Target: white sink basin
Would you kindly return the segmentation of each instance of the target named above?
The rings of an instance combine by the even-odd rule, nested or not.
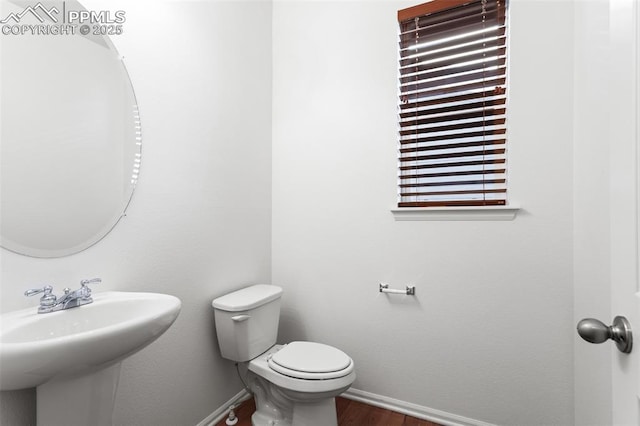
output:
[[[93,294],[93,303],[70,309],[44,314],[37,314],[37,306],[0,315],[0,390],[14,390],[39,386],[50,380],[91,373],[112,365],[150,344],[172,325],[180,312],[181,304],[180,299],[169,295],[150,293],[116,292],[103,292]]]

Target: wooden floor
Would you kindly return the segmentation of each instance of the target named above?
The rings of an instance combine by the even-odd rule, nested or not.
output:
[[[336,397],[336,407],[339,426],[441,426],[435,423],[419,419],[395,412],[372,406],[359,402],[340,397]],[[235,426],[251,426],[251,415],[255,410],[255,405],[253,397],[240,405],[235,411],[239,421]],[[224,419],[215,426],[227,426]]]

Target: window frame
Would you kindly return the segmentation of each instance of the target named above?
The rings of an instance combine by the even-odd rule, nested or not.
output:
[[[401,165],[403,159],[401,147],[403,141],[401,136],[402,122],[401,111],[403,99],[401,70],[403,58],[400,52],[403,48],[401,40],[399,49],[398,62],[398,86],[399,94],[398,117],[399,133],[398,142],[398,162],[397,207],[392,210],[397,220],[442,220],[448,215],[454,220],[512,220],[519,208],[507,199],[507,186],[506,175],[507,169],[506,136],[506,104],[508,96],[504,93],[504,176],[504,199],[496,201],[487,199],[486,195],[490,192],[484,189],[487,184],[484,177],[489,172],[483,171],[476,174],[482,174],[482,191],[472,191],[476,194],[481,194],[482,199],[452,200],[438,201],[402,202],[402,180],[414,177],[402,174]],[[422,18],[431,19],[429,15],[442,12],[451,13],[451,10],[461,6],[478,8],[482,4],[482,14],[487,16],[486,1],[470,0],[435,0],[398,11],[398,26],[401,39],[403,23],[416,18],[416,34],[423,29],[418,26],[417,19]],[[491,5],[496,7],[497,23],[501,18],[504,26],[503,35],[499,36],[505,39],[504,46],[498,46],[505,49],[504,66],[504,79],[503,88],[506,93],[508,86],[507,59],[508,51],[508,0],[491,0]],[[483,133],[481,146],[485,149],[488,144]],[[487,67],[484,59],[480,68],[484,71]],[[484,76],[482,91],[493,85],[484,85]],[[484,94],[479,98],[484,99],[491,96]],[[455,139],[455,136],[447,136],[447,139]],[[483,104],[483,112],[487,107]],[[452,26],[448,28],[458,29]]]

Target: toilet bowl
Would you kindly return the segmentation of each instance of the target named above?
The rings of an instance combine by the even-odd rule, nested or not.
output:
[[[305,341],[295,341],[285,345],[276,344],[282,288],[270,285],[254,285],[213,300],[217,335],[222,356],[233,361],[245,363],[248,369],[247,380],[256,402],[256,411],[252,417],[252,425],[336,426],[337,422],[334,398],[349,388],[355,379],[354,362],[349,356],[337,348],[324,344]]]
[[[266,425],[270,421],[278,421],[271,424],[294,425],[336,425],[335,397],[349,388],[355,379],[354,363],[344,352],[330,346],[312,342],[292,342],[287,345],[277,345],[249,362],[249,385],[256,398],[256,425],[266,420]],[[336,358],[320,358],[324,353],[332,353]],[[328,361],[337,361],[332,367]],[[268,418],[261,413],[271,414]],[[308,352],[316,350],[315,354]],[[310,355],[307,359],[302,356]]]

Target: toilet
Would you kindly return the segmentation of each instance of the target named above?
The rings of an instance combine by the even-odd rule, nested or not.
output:
[[[240,363],[248,363],[248,385],[254,396],[257,410],[252,416],[252,425],[313,426],[338,426],[334,398],[349,388],[355,379],[354,362],[349,356],[337,348],[316,342],[296,341],[284,345],[276,344],[282,293],[282,288],[272,285],[258,284],[238,290],[215,299],[212,303],[214,310],[216,332],[222,357]]]

